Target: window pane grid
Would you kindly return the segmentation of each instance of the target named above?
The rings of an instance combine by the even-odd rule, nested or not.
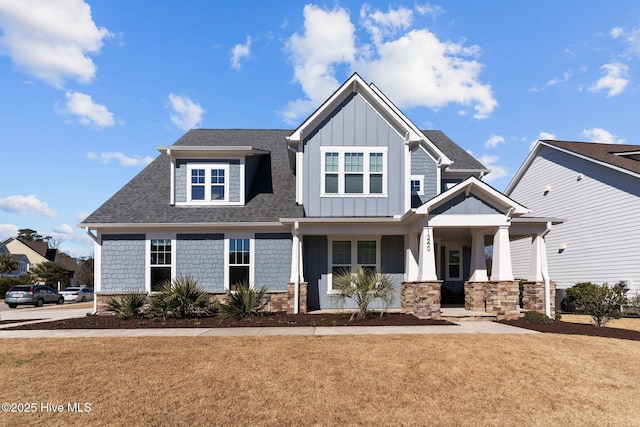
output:
[[[376,241],[357,241],[357,263],[362,266],[367,265],[371,265],[375,266],[376,262]]]
[[[229,265],[250,265],[250,239],[229,239]]]
[[[205,170],[203,169],[193,169],[191,172],[191,182],[194,184],[204,184],[205,182]]]
[[[372,173],[381,173],[383,170],[383,162],[382,153],[370,153],[369,161],[370,161],[369,167],[369,171]]]
[[[363,172],[363,153],[345,153],[345,172]]]
[[[338,172],[339,170],[339,160],[338,153],[332,152],[330,153],[325,153],[325,172]]]
[[[214,184],[224,184],[225,180],[225,171],[222,169],[212,169],[211,172],[211,183]]]

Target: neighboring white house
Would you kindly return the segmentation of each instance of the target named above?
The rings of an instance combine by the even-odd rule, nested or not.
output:
[[[579,282],[614,283],[626,281],[633,295],[640,292],[640,145],[601,144],[597,143],[542,140],[537,143],[506,189],[505,194],[523,204],[541,216],[562,217],[566,222],[556,227],[547,238],[547,253],[549,274],[559,289],[570,287]],[[529,269],[528,248],[528,238],[512,242],[513,271],[516,277],[524,276]]]

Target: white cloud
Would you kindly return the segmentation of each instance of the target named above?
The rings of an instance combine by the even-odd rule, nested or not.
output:
[[[189,98],[185,96],[181,96],[170,93],[169,98],[170,103],[173,110],[173,114],[171,114],[171,120],[178,128],[186,131],[196,127],[201,122],[203,114],[206,112],[199,104],[195,103]]]
[[[104,164],[109,164],[113,160],[118,161],[121,166],[129,167],[132,166],[145,166],[152,162],[153,158],[149,156],[143,156],[145,157],[139,155],[127,156],[120,152],[104,152],[99,154],[92,152],[88,152],[86,155],[87,158],[91,160],[97,160]]]
[[[0,240],[5,240],[8,238],[17,236],[19,227],[15,225],[11,224],[0,224]]]
[[[241,60],[250,56],[250,51],[252,40],[251,36],[248,35],[245,44],[236,44],[231,50],[231,67],[236,70],[241,70]]]
[[[591,129],[586,129],[582,131],[582,136],[588,140],[594,142],[608,144],[623,144],[627,141],[625,139],[619,138],[607,131],[601,128],[593,128]]]
[[[67,224],[62,224],[59,226],[54,228],[54,232],[64,235],[70,235],[74,234],[74,229],[70,226]]]
[[[100,129],[114,126],[115,122],[112,113],[103,105],[95,103],[90,95],[76,92],[67,92],[65,108],[58,109],[58,113],[76,115],[79,121],[83,125]]]
[[[422,4],[424,5],[416,4],[415,9],[418,14],[423,15],[429,15],[435,18],[441,14],[446,13],[445,9],[438,5],[433,5],[429,3]]]
[[[38,199],[35,195],[29,195],[25,196],[19,195],[14,195],[1,199],[0,200],[0,210],[23,214],[29,214],[40,215],[52,218],[57,216],[56,212],[55,212],[49,208],[47,203]]]
[[[320,105],[339,85],[335,75],[337,66],[344,65],[358,72],[381,89],[401,108],[426,107],[436,110],[452,103],[463,105],[462,114],[468,114],[471,108],[476,119],[487,118],[497,106],[491,86],[481,83],[479,77],[483,66],[476,59],[482,51],[478,46],[439,40],[435,35],[426,29],[410,30],[413,11],[405,8],[392,9],[384,13],[366,6],[361,9],[361,23],[369,34],[371,44],[355,38],[355,28],[346,9],[337,7],[331,10],[322,9],[313,5],[307,5],[304,9],[304,34],[294,33],[287,42],[287,49],[294,67],[294,81],[300,83],[307,98],[291,101],[281,115],[287,123],[296,123]]]
[[[553,140],[557,139],[556,135],[551,133],[544,132],[540,132],[538,138],[530,143],[530,151],[535,146],[539,139],[540,140]]]
[[[0,3],[0,27],[4,35],[0,38],[0,45],[18,68],[56,87],[61,87],[65,79],[73,79],[85,83],[92,81],[96,72],[96,67],[89,55],[99,53],[105,39],[113,36],[106,28],[98,28],[92,19],[90,6],[82,0],[5,0]]]
[[[282,114],[284,120],[288,123],[295,123],[303,116],[314,109],[338,87],[339,83],[335,77],[335,66],[339,64],[352,63],[355,57],[355,29],[346,10],[339,7],[329,10],[313,5],[306,5],[303,10],[304,20],[304,34],[294,33],[285,44],[294,68],[294,81],[300,83],[307,98],[290,101]]]
[[[505,143],[505,141],[504,137],[497,135],[490,135],[489,139],[485,142],[485,147],[488,148],[493,148],[497,147],[500,143]]]
[[[624,32],[623,28],[617,27],[615,27],[611,29],[609,35],[614,39],[616,39],[620,37],[624,34]]]
[[[497,156],[487,155],[482,155],[478,160],[486,167],[492,171],[483,177],[483,181],[489,183],[494,182],[506,176],[507,176],[508,172],[506,168],[502,166],[497,164],[499,159]]]
[[[608,90],[607,97],[615,96],[623,92],[629,82],[628,76],[629,68],[627,65],[620,63],[610,63],[602,66],[601,69],[605,69],[606,75],[593,84],[588,90],[591,92],[599,92],[603,90]]]

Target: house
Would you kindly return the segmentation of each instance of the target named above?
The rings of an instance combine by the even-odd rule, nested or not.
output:
[[[28,241],[15,238],[9,238],[0,243],[0,253],[6,253],[11,254],[20,264],[20,269],[16,272],[12,272],[12,276],[24,275],[30,271],[32,267],[43,262],[54,262],[60,264],[68,273],[71,280],[73,279],[76,269],[77,264],[76,259],[61,253],[56,249],[50,247],[46,241]]]
[[[640,145],[600,144],[600,143],[541,140],[535,146],[506,189],[505,194],[522,202],[538,214],[565,217],[567,222],[556,228],[547,240],[548,271],[557,283],[558,288],[567,288],[581,282],[608,283],[612,285],[624,280],[631,290],[630,295],[637,294],[640,290],[640,168]],[[527,271],[526,243],[515,241],[512,246],[514,274],[518,275]]]
[[[553,221],[547,218],[521,218],[530,210],[481,181],[488,170],[440,131],[421,131],[376,87],[354,74],[295,130],[190,130],[173,145],[157,147],[161,155],[79,225],[95,239],[95,287],[99,312],[110,298],[127,290],[154,292],[163,280],[191,275],[218,300],[239,281],[269,288],[270,309],[297,312],[336,308],[331,278],[336,271],[361,267],[389,273],[399,285],[395,307],[423,318],[439,318],[441,305],[462,304],[468,309],[487,311],[501,318],[518,316],[518,285],[512,274],[509,244],[512,237],[533,236],[529,306],[551,314],[553,290],[539,253]],[[493,273],[487,277],[484,246],[494,246]]]

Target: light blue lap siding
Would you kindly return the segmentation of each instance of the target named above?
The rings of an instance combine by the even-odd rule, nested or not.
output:
[[[188,165],[199,164],[229,164],[229,177],[227,177],[227,187],[229,194],[228,202],[238,202],[241,200],[240,177],[240,161],[236,159],[226,160],[192,160],[180,159],[176,161],[175,172],[175,203],[182,203],[187,202],[187,194],[188,184],[190,177],[187,176],[188,172]]]
[[[145,291],[145,263],[146,243],[144,234],[112,234],[110,235],[102,235],[101,256],[101,291],[107,292],[131,290],[141,291]]]
[[[176,245],[176,277],[183,277],[190,276],[197,280],[198,284],[209,291],[224,291],[224,234],[178,234]]]
[[[265,285],[269,290],[286,290],[291,274],[292,235],[288,233],[255,233],[255,252],[254,256],[255,268],[255,281],[254,286],[258,288]]]
[[[411,175],[424,175],[423,183],[422,183],[424,195],[412,195],[411,207],[416,208],[437,195],[437,163],[420,147],[419,147],[411,153]]]

